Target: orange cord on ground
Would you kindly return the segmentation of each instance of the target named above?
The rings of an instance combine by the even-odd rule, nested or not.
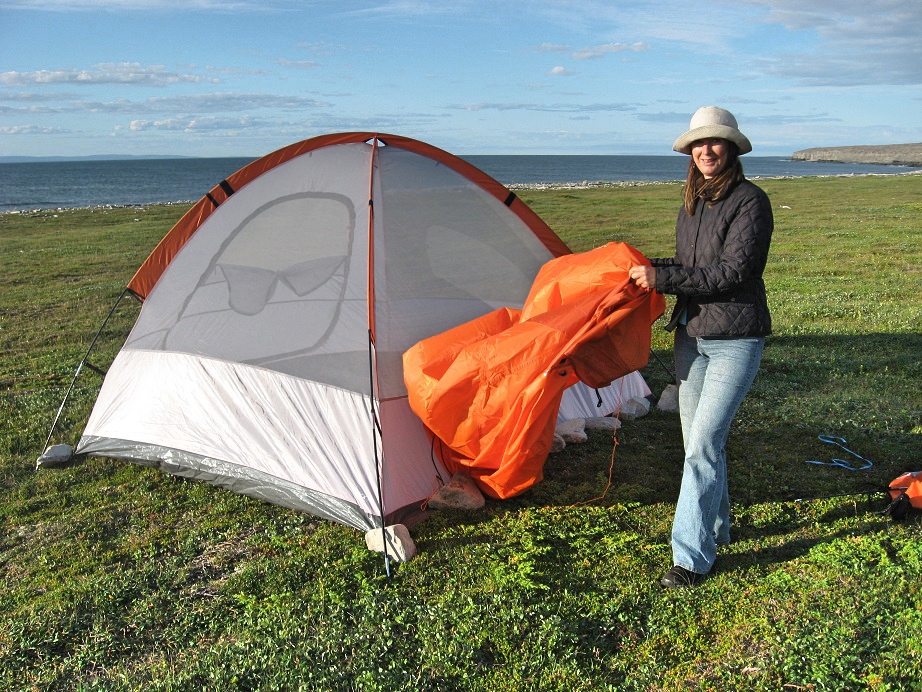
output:
[[[622,377],[619,388],[618,408],[614,416],[619,422],[619,426],[613,431],[612,438],[613,445],[610,460],[610,464],[608,480],[603,493],[598,497],[587,500],[574,503],[571,507],[587,504],[599,501],[603,499],[612,485],[613,472],[615,457],[615,453],[618,445],[617,436],[617,429],[620,428],[620,413],[622,397],[622,393],[624,381]]]

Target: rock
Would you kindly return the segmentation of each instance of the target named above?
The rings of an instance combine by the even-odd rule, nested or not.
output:
[[[579,418],[565,421],[557,424],[555,435],[560,435],[566,443],[583,443],[588,440],[588,436],[585,431],[585,419]]]
[[[70,461],[73,457],[73,450],[71,446],[66,444],[56,444],[48,447],[42,455],[37,459],[36,468],[42,468],[62,465]]]
[[[563,450],[566,446],[566,442],[563,437],[559,434],[555,432],[554,438],[550,448],[549,453],[557,453]]]
[[[398,562],[407,562],[417,555],[417,550],[406,526],[402,524],[395,524],[384,528],[376,528],[366,532],[365,537],[366,545],[370,551],[384,553],[384,541],[386,536],[387,546],[387,556]]]
[[[666,412],[678,412],[678,387],[674,384],[669,384],[664,390],[658,401],[656,406],[658,410]]]
[[[922,166],[922,143],[912,143],[908,144],[884,145],[864,145],[805,149],[795,152],[791,155],[792,160],[837,162],[850,163],[913,166]]]
[[[650,402],[645,398],[635,398],[622,403],[620,414],[621,420],[634,420],[648,414],[650,409]]]
[[[482,508],[485,504],[485,500],[482,494],[471,477],[466,474],[459,472],[454,475],[449,483],[439,488],[428,500],[428,507],[434,509],[451,509],[474,510]]]
[[[585,418],[585,427],[587,430],[592,429],[601,430],[611,432],[618,430],[621,426],[621,421],[617,417],[611,416],[604,416],[606,417]]]

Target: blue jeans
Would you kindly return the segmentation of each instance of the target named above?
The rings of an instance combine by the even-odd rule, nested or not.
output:
[[[681,485],[672,532],[673,564],[701,574],[709,572],[716,558],[717,545],[730,543],[730,521],[725,448],[731,424],[758,371],[765,342],[764,337],[701,338],[688,336],[683,325],[676,329],[674,351],[677,377],[679,384],[679,406],[685,452],[685,458]]]

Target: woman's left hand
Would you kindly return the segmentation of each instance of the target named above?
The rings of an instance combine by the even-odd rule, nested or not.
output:
[[[644,265],[635,265],[629,269],[629,278],[633,281],[641,288],[649,291],[655,289],[655,270],[652,266]]]

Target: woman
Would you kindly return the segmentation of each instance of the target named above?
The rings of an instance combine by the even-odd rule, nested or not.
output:
[[[689,130],[674,143],[674,150],[691,156],[682,207],[676,225],[676,256],[651,259],[652,266],[633,266],[630,277],[642,288],[678,296],[667,330],[674,331],[674,355],[679,388],[679,405],[685,452],[683,475],[672,531],[673,567],[661,578],[661,586],[670,588],[694,585],[710,572],[716,559],[717,546],[730,543],[729,510],[725,447],[733,419],[758,371],[766,336],[772,331],[763,275],[773,228],[772,210],[767,195],[744,177],[739,157],[753,149],[731,112],[715,107],[703,107],[692,116]]]

